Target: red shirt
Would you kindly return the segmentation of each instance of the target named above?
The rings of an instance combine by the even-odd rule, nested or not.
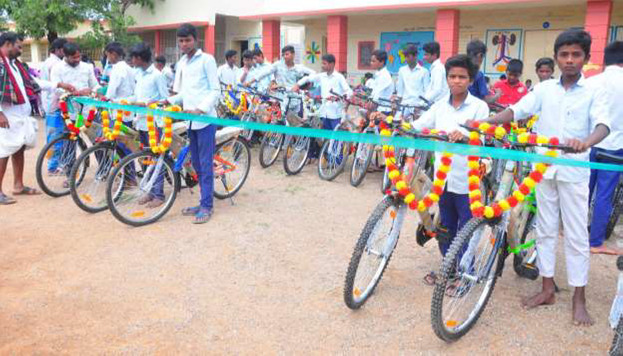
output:
[[[510,85],[507,80],[501,80],[496,82],[493,89],[500,89],[502,93],[501,97],[498,99],[497,103],[504,105],[511,105],[515,104],[524,96],[529,92],[525,84],[519,81],[514,85]]]

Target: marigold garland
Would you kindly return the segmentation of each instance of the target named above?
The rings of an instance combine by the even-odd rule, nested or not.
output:
[[[105,110],[102,113],[102,123],[103,135],[106,140],[111,141],[115,140],[119,136],[123,122],[123,117],[124,113],[120,110],[117,110],[112,132],[111,133],[110,127],[110,123],[109,112]]]
[[[172,126],[172,118],[165,116],[163,119],[164,128],[163,129],[163,137],[161,140],[160,144],[158,144],[157,139],[157,133],[156,128],[154,122],[154,118],[153,114],[148,114],[146,118],[148,130],[149,140],[150,147],[153,153],[157,154],[164,153],[168,150],[172,142],[173,133]],[[177,106],[166,107],[165,111],[174,112],[181,112],[181,107]],[[157,109],[157,103],[150,106],[151,109]]]
[[[238,115],[242,112],[247,110],[247,101],[245,93],[242,93],[238,107],[234,108],[233,97],[232,99],[231,94],[228,93],[225,100],[226,105],[229,111],[234,115]]]

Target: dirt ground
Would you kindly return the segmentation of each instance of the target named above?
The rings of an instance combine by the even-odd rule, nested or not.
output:
[[[592,256],[588,291],[589,309],[597,322],[590,328],[573,327],[570,315],[571,290],[566,284],[563,255],[559,256],[557,280],[562,289],[555,305],[525,312],[519,306],[520,297],[536,292],[541,283],[517,278],[509,263],[482,318],[468,335],[451,345],[440,341],[429,326],[432,289],[424,285],[421,277],[432,268],[438,268],[441,259],[433,242],[422,248],[415,243],[415,217],[412,213],[393,258],[374,296],[356,313],[344,306],[342,295],[344,277],[353,246],[370,212],[381,198],[379,188],[381,173],[371,174],[360,188],[351,187],[345,174],[332,183],[319,180],[316,170],[308,166],[301,175],[287,178],[280,163],[266,170],[261,169],[254,150],[250,177],[231,205],[229,201],[216,201],[215,214],[207,225],[194,225],[179,213],[182,207],[195,203],[199,194],[183,190],[170,213],[157,223],[143,228],[128,228],[106,212],[91,216],[75,206],[70,197],[18,197],[18,203],[0,208],[0,354],[232,354],[441,354],[606,354],[613,335],[607,321],[618,275],[613,256]],[[34,167],[38,148],[27,152],[26,183],[35,186]],[[12,170],[4,182],[10,192]]]

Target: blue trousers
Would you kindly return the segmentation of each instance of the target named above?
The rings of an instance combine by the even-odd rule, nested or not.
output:
[[[215,136],[216,128],[213,124],[198,130],[188,130],[188,134],[190,142],[191,162],[198,176],[201,197],[200,204],[201,208],[213,209],[214,172],[213,169],[213,159],[215,148]]]
[[[333,131],[340,123],[342,119],[336,119],[322,118],[322,129],[329,130]],[[318,158],[319,154],[320,148],[317,141],[314,139],[312,139],[310,153],[310,158]]]
[[[446,189],[439,201],[440,219],[441,224],[447,229],[452,239],[446,242],[439,242],[439,249],[443,256],[446,254],[458,231],[473,217],[470,209],[469,198],[469,194],[459,194],[448,192],[446,187]]]
[[[65,126],[60,112],[58,110],[52,113],[46,114],[46,143],[48,143],[63,133],[65,129]],[[55,144],[52,157],[48,160],[48,171],[52,172],[58,168],[58,159],[62,149],[62,143],[57,143],[59,144]]]
[[[164,193],[163,189],[164,181],[164,175],[160,174],[156,179],[156,181],[150,193],[155,198],[162,200],[164,200]],[[149,147],[149,135],[147,131],[143,131],[139,130],[139,140],[145,149]],[[158,134],[160,137],[161,133],[158,128]]]
[[[589,189],[589,203],[595,193],[595,201],[593,209],[592,220],[590,223],[591,228],[589,241],[591,247],[597,247],[602,246],[605,240],[606,228],[612,212],[612,196],[621,176],[621,172],[602,170],[591,170]],[[604,162],[596,158],[596,152],[601,151],[623,157],[623,149],[617,150],[616,151],[593,148],[590,154],[590,162]]]

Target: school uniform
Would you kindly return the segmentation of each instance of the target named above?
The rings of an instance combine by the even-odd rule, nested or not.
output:
[[[390,99],[394,92],[395,87],[391,75],[385,66],[374,74],[372,85],[372,91],[371,96],[374,101],[379,101],[379,99],[384,99],[383,103]],[[380,104],[377,109],[378,111],[387,113],[391,112],[391,108],[389,104]]]
[[[430,82],[426,92],[424,96],[428,102],[434,103],[440,100],[449,94],[449,90],[447,82],[445,67],[443,63],[441,63],[440,59],[436,59],[431,65],[430,70]]]
[[[400,68],[398,74],[398,80],[396,84],[396,91],[398,96],[402,98],[402,104],[409,105],[415,105],[421,103],[420,96],[424,95],[429,84],[430,80],[430,74],[428,70],[417,63],[413,69],[408,64]],[[413,108],[405,111],[405,114],[409,114],[413,112]]]

